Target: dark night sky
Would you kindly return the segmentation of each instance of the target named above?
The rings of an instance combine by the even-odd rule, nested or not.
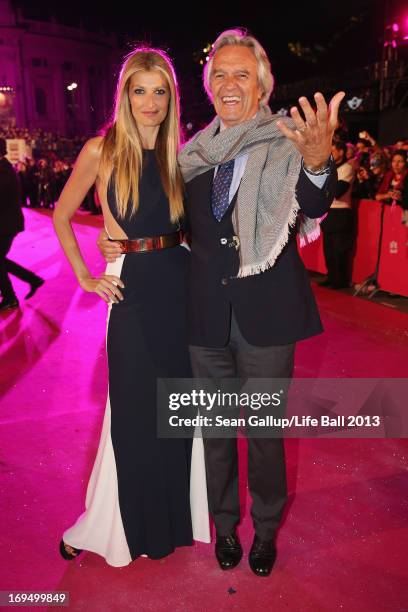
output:
[[[240,25],[249,28],[267,49],[278,81],[284,83],[319,74],[334,74],[357,65],[363,65],[376,59],[380,52],[380,39],[383,27],[386,0],[319,0],[299,2],[287,2],[247,3],[250,8],[236,10],[237,3],[229,3],[197,1],[186,4],[178,2],[167,2],[167,8],[152,0],[141,0],[134,2],[135,10],[129,10],[130,3],[119,2],[103,5],[99,2],[81,2],[76,0],[60,3],[42,0],[35,2],[16,0],[14,4],[23,8],[25,17],[48,19],[53,14],[60,22],[77,26],[81,19],[86,27],[97,29],[101,26],[131,40],[144,40],[170,49],[179,70],[194,71],[193,52],[200,49],[206,41],[212,41],[220,31],[228,27]],[[288,41],[298,41],[307,46],[320,45],[323,51],[317,51],[318,63],[314,64],[296,57],[288,50]],[[389,12],[403,12],[404,0],[388,0]]]
[[[247,2],[247,9],[237,9],[238,3],[226,3],[195,0],[189,3],[169,2],[164,6],[156,0],[132,0],[128,3],[120,2],[103,4],[93,1],[70,0],[58,3],[54,0],[14,0],[13,4],[22,8],[24,17],[49,20],[53,15],[59,22],[78,27],[81,21],[87,29],[97,31],[101,28],[117,34],[126,51],[137,42],[143,41],[167,49],[174,60],[183,95],[182,106],[186,116],[196,106],[210,117],[212,111],[201,85],[202,68],[192,56],[225,29],[238,26],[246,27],[261,41],[270,58],[277,85],[317,76],[339,76],[340,87],[342,74],[380,59],[386,14],[388,23],[402,15],[408,20],[407,0],[319,0],[289,1]],[[305,47],[309,47],[316,63],[295,56],[288,48],[288,42],[299,42]],[[131,2],[135,8],[130,10]]]

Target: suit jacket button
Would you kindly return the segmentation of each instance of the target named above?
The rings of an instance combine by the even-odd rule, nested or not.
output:
[[[221,284],[225,286],[226,285],[228,284],[228,280],[226,278],[222,278],[221,280]]]

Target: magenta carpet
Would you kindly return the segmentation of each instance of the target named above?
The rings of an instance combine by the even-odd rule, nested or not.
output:
[[[104,339],[106,306],[96,295],[86,294],[79,288],[57,242],[48,212],[25,210],[26,231],[17,237],[9,257],[41,275],[47,280],[30,301],[23,301],[29,287],[12,278],[22,308],[0,315],[0,441],[1,549],[0,590],[70,591],[70,611],[147,611],[208,612],[229,610],[296,611],[397,612],[408,611],[408,440],[369,439],[288,440],[286,444],[290,500],[278,540],[278,560],[270,578],[254,577],[245,558],[234,571],[222,573],[213,556],[213,544],[181,549],[161,562],[141,558],[124,568],[109,567],[101,557],[86,552],[70,564],[61,559],[57,548],[62,533],[83,510],[85,490],[97,447],[106,400],[107,378]],[[408,317],[403,313],[329,290],[316,288],[326,333],[297,345],[296,377],[408,377]],[[93,272],[103,272],[104,264],[94,244],[101,220],[79,212],[74,225],[82,250]],[[242,500],[245,517],[239,530],[246,553],[252,540],[245,470],[245,442],[241,440]]]

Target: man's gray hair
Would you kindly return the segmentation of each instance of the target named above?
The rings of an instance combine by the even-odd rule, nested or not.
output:
[[[209,59],[204,68],[203,77],[204,88],[211,100],[212,98],[210,86],[210,81],[214,56],[217,51],[223,47],[229,45],[245,46],[253,50],[258,66],[258,80],[262,93],[260,104],[265,106],[267,105],[274,86],[274,78],[272,74],[269,60],[265,51],[257,39],[249,35],[246,30],[238,28],[224,31],[220,34],[213,45],[209,55]]]

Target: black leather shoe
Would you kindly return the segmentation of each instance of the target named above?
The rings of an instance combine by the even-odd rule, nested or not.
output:
[[[65,543],[62,539],[59,546],[60,553],[62,557],[66,560],[72,560],[76,558],[82,551],[82,549],[78,549],[69,545],[65,544]],[[68,549],[67,551],[67,545],[70,549],[71,547],[72,552],[71,553]]]
[[[25,300],[27,300],[31,298],[36,292],[44,283],[44,279],[43,279],[39,277],[35,282],[31,283],[29,293],[25,296]]]
[[[241,545],[237,533],[233,532],[227,536],[219,536],[217,535],[215,547],[215,554],[221,569],[225,570],[232,569],[238,565],[241,560],[243,553]]]
[[[258,576],[269,576],[275,561],[277,553],[274,539],[266,541],[261,540],[256,534],[249,554],[249,564],[252,571]]]
[[[318,286],[325,287],[331,287],[331,282],[327,277],[326,279],[318,282]]]

